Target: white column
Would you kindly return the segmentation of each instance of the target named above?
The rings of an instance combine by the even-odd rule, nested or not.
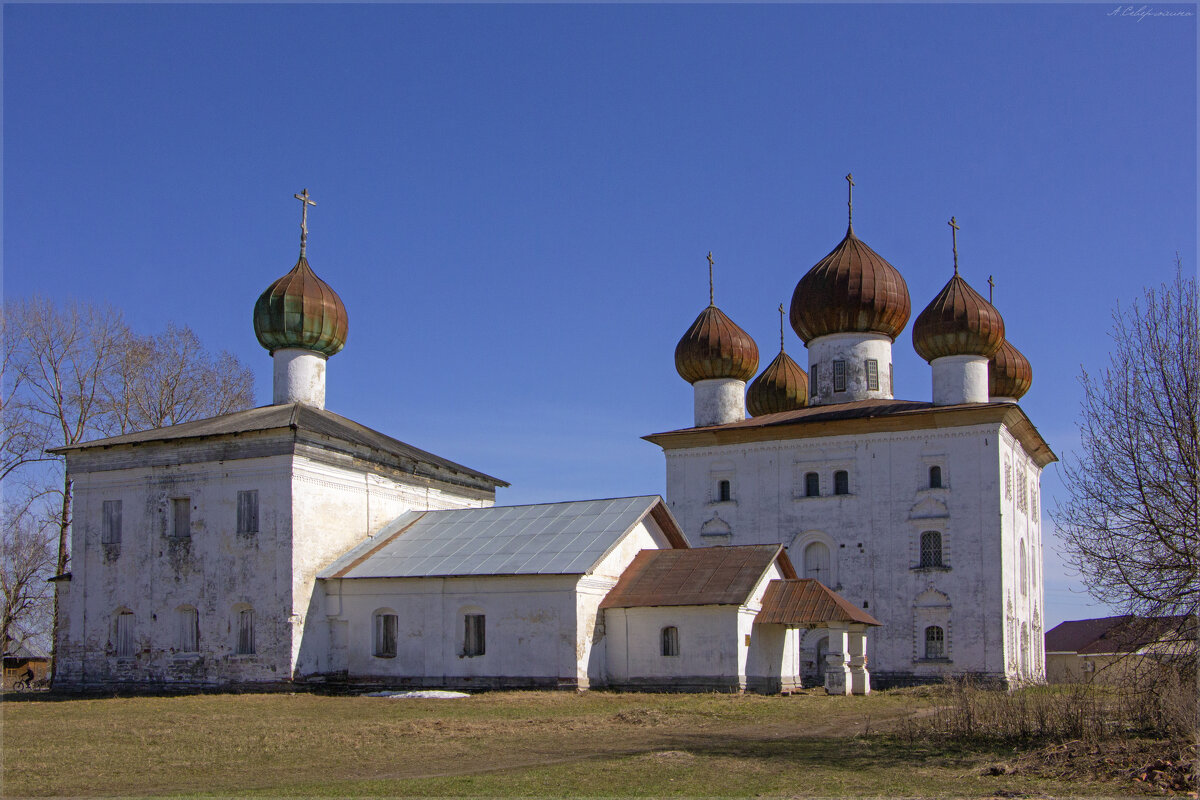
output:
[[[958,355],[936,358],[931,363],[933,378],[933,405],[950,405],[964,403],[985,403],[989,401],[988,388],[988,358],[976,355]]]
[[[851,673],[847,663],[848,643],[848,632],[846,624],[831,623],[829,627],[828,644],[828,649],[826,657],[825,686],[827,694],[834,695],[850,695],[852,690]]]
[[[274,351],[273,388],[273,405],[289,404],[298,402],[323,409],[325,405],[325,385],[326,357],[313,351],[296,348],[287,348]]]
[[[849,669],[851,677],[851,692],[856,695],[866,695],[870,693],[870,680],[867,668],[866,645],[866,626],[862,624],[850,624],[848,636],[849,654]]]
[[[694,425],[698,427],[725,424],[746,419],[745,394],[746,390],[744,381],[733,379],[709,379],[697,381],[694,385]]]
[[[840,333],[818,337],[808,342],[809,370],[809,405],[822,405],[868,399],[892,399],[892,340],[885,335],[876,333]],[[844,388],[835,383],[835,369],[843,370]],[[833,366],[837,363],[843,364],[840,368]],[[873,369],[867,364],[874,361]]]

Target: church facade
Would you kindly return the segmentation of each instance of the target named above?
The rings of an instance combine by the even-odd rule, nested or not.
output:
[[[687,331],[676,348],[676,369],[695,389],[693,426],[644,437],[663,448],[666,461],[666,500],[693,545],[777,544],[785,545],[802,577],[819,580],[882,622],[872,639],[871,668],[877,685],[916,683],[966,673],[999,684],[1044,681],[1042,541],[1039,474],[1056,457],[1017,402],[1033,382],[1029,362],[1008,342],[1000,313],[960,276],[955,235],[952,278],[915,320],[912,345],[933,369],[930,401],[898,400],[892,394],[892,346],[910,319],[910,299],[902,274],[857,237],[851,224],[840,244],[801,277],[793,292],[789,318],[808,352],[808,372],[786,355],[782,327],[780,354],[756,377],[759,351],[754,341],[711,302]],[[818,676],[839,647],[821,630],[808,630],[800,643],[801,671]]]

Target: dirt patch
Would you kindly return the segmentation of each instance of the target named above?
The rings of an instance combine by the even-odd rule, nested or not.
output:
[[[629,725],[644,726],[654,726],[666,724],[669,720],[668,714],[654,709],[630,709],[621,711],[613,715],[612,719],[616,722]]]
[[[1150,795],[1182,795],[1196,798],[1200,787],[1197,771],[1197,747],[1195,743],[1146,739],[1132,739],[1097,742],[1072,741],[1048,746],[1028,752],[1010,764],[996,764],[985,770],[986,774],[1020,774],[1064,780],[1089,780],[1110,781]]]

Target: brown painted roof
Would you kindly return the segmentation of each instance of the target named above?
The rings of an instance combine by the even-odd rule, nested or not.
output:
[[[759,355],[757,346],[750,336],[714,305],[709,305],[695,320],[678,343],[675,352],[676,371],[689,383],[707,379],[731,378],[746,381],[751,379],[757,370]]]
[[[747,392],[747,409],[752,416],[796,410],[804,407],[808,397],[808,377],[806,372],[782,350],[767,367],[751,384]]]
[[[994,397],[1006,397],[1018,399],[1028,391],[1032,383],[1032,371],[1030,363],[1006,338],[995,354],[991,356],[988,366],[989,374],[989,396]]]
[[[496,486],[509,486],[506,482],[415,447],[329,411],[298,403],[259,407],[180,424],[81,443],[73,446],[56,448],[49,451],[58,454],[73,453],[87,449],[142,444],[287,429],[321,435],[372,449],[388,455],[404,464],[427,464],[467,475]]]
[[[806,344],[819,336],[844,332],[876,332],[895,338],[903,329],[909,317],[911,308],[907,286],[900,272],[854,235],[853,227],[849,227],[843,240],[800,279],[793,293],[789,317],[793,329]]]
[[[721,425],[687,428],[647,435],[642,438],[668,449],[711,446],[725,444],[891,431],[919,430],[993,423],[1003,423],[1041,467],[1058,459],[1020,407],[1013,403],[974,403],[936,407],[931,402],[879,399],[874,399],[819,406],[810,406],[793,411],[766,415]]]
[[[620,608],[650,606],[721,605],[740,605],[748,601],[751,592],[770,565],[778,560],[781,572],[789,577],[795,577],[794,570],[781,545],[747,545],[668,550],[642,550],[624,572],[618,582],[601,603],[600,608]]]
[[[302,254],[293,269],[272,283],[257,300],[253,314],[254,329],[260,344],[271,352],[285,348],[301,348],[332,356],[344,347],[348,333],[348,314],[340,298],[332,288],[315,274]]]
[[[1090,655],[1131,652],[1172,635],[1188,635],[1185,630],[1190,623],[1190,617],[1185,616],[1143,617],[1125,615],[1105,618],[1066,621],[1045,633],[1044,646],[1045,652],[1070,652]]]
[[[1004,324],[1001,316],[994,306],[977,293],[956,271],[949,281],[920,314],[914,324],[912,334],[914,347],[918,354],[928,362],[940,357],[958,355],[974,355],[989,357],[999,348],[1004,339]]]
[[[832,622],[859,623],[877,626],[881,624],[871,615],[814,579],[793,579],[789,580],[771,580],[762,601],[762,608],[754,621],[761,623],[773,623],[815,626]]]

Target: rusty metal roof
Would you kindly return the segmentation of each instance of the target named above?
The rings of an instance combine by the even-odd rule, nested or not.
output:
[[[956,271],[948,282],[916,319],[912,332],[913,345],[917,353],[928,362],[944,356],[967,355],[992,356],[1004,341],[1004,325],[1002,317],[995,307],[975,291]]]
[[[791,411],[804,407],[807,401],[809,384],[806,372],[782,350],[762,373],[751,384],[747,392],[747,409],[752,416]]]
[[[788,580],[771,580],[762,601],[762,609],[757,615],[755,621],[759,623],[773,623],[818,626],[832,622],[859,623],[877,626],[881,624],[871,615],[814,579],[792,579]]]
[[[707,379],[730,378],[746,381],[753,377],[757,369],[759,357],[757,345],[750,336],[714,305],[709,305],[696,319],[678,343],[675,352],[676,371],[689,383]]]
[[[781,545],[710,546],[685,550],[644,550],[639,553],[601,604],[600,608],[620,608],[650,606],[719,605],[741,605],[749,600],[750,594],[770,565],[778,560],[781,572],[792,578],[796,574]]]
[[[331,357],[344,347],[348,333],[348,314],[338,294],[313,271],[302,254],[293,269],[272,283],[257,300],[253,314],[254,329],[260,344],[271,352],[285,348],[297,348],[311,350]]]
[[[1032,383],[1032,371],[1030,363],[1006,338],[998,350],[991,357],[988,364],[989,376],[989,396],[994,397],[1004,397],[1019,399],[1028,391]]]
[[[56,448],[48,451],[57,454],[73,453],[88,449],[153,443],[289,429],[334,439],[369,448],[389,456],[404,466],[430,465],[466,475],[496,486],[509,486],[507,482],[412,446],[327,410],[299,403],[259,407],[189,422]]]
[[[851,225],[842,241],[803,276],[794,290],[789,317],[793,329],[806,344],[818,336],[846,332],[876,332],[895,338],[903,329],[909,317],[911,308],[907,286],[900,272],[856,237]]]

